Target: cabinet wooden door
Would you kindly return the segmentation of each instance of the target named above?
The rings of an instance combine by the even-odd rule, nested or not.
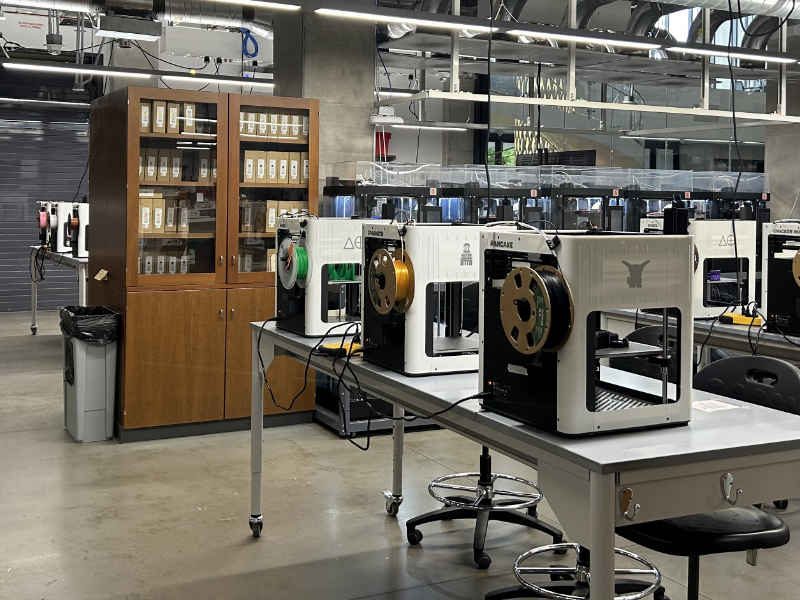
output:
[[[127,294],[125,341],[124,425],[125,429],[219,420],[224,417],[226,319],[226,290],[186,290],[181,291],[131,292]]]
[[[250,417],[251,399],[251,337],[250,322],[264,320],[275,315],[275,287],[228,289],[227,294],[227,334],[225,412],[225,419]],[[304,365],[286,356],[278,356],[267,371],[267,377],[277,403],[287,407],[303,386]],[[290,413],[314,410],[315,372],[309,369],[307,390],[296,401]],[[264,414],[282,414],[287,412],[274,405],[269,393],[265,388]]]

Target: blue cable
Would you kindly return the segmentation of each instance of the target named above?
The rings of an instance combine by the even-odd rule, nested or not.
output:
[[[241,31],[244,35],[242,42],[242,52],[245,57],[250,59],[254,58],[258,55],[259,51],[259,47],[257,41],[248,29],[242,28],[241,27]],[[252,42],[253,50],[251,53],[248,49],[248,44]]]

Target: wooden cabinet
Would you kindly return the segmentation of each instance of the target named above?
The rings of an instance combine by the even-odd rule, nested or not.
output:
[[[193,431],[214,431],[213,423],[250,416],[250,322],[274,316],[275,278],[267,256],[275,243],[275,234],[266,230],[265,215],[251,209],[245,220],[242,208],[265,207],[267,202],[301,204],[316,213],[318,184],[318,101],[168,89],[127,87],[94,100],[90,113],[90,216],[95,234],[89,236],[89,304],[104,305],[121,314],[116,421],[121,438],[124,432],[162,426],[207,423],[210,427]],[[245,181],[243,160],[252,152],[265,153],[278,150],[308,157],[306,183]],[[278,403],[287,405],[303,385],[303,366],[280,356],[267,373]],[[292,412],[313,411],[314,375],[311,371],[306,393],[295,402]],[[264,133],[264,116],[273,114],[288,121],[279,123],[278,138]],[[284,414],[268,397],[264,414]],[[252,136],[247,129],[251,114],[258,116]],[[108,271],[104,280],[93,279],[100,269]],[[300,131],[291,129],[296,119]]]
[[[219,420],[224,418],[226,342],[226,290],[191,290],[187,291],[131,292],[127,294],[126,328],[127,332],[124,358],[125,386],[124,422],[126,428],[135,428]]]
[[[275,315],[275,297],[273,288],[238,288],[227,290],[227,336],[225,410],[225,418],[238,418],[250,416],[251,399],[250,386],[251,362],[251,337],[250,322],[264,320],[266,315]],[[267,378],[277,403],[285,407],[289,406],[292,399],[303,387],[304,365],[285,356],[277,356],[267,371]],[[314,409],[314,373],[311,369],[305,392],[295,402],[291,412],[309,411]],[[269,391],[265,389],[264,414],[280,414],[286,412],[273,404]]]

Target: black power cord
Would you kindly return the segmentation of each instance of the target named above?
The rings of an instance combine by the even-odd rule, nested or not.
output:
[[[487,58],[487,130],[484,166],[487,186],[487,219],[488,217],[488,211],[491,204],[491,183],[488,158],[488,152],[491,134],[491,75],[492,53],[492,48],[495,14],[493,0],[488,0],[490,7],[490,25],[488,41]],[[451,80],[459,74],[451,74]]]

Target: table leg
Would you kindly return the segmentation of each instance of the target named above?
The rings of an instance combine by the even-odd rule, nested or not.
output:
[[[615,593],[615,545],[615,478],[614,474],[599,474],[591,471],[590,478],[590,523],[589,527],[591,571],[590,590],[592,600],[613,600]]]
[[[88,286],[87,275],[87,264],[78,264],[77,268],[78,288],[78,306],[88,306],[87,290]]]
[[[31,275],[31,331],[33,335],[36,335],[38,330],[37,321],[38,289],[38,283],[36,279],[36,258],[37,252],[33,250],[30,255],[30,267],[29,272]]]
[[[394,419],[393,426],[393,466],[392,487],[391,491],[383,491],[386,502],[386,511],[391,516],[396,516],[403,501],[402,490],[403,468],[404,438],[404,422],[403,418],[406,411],[400,406],[396,404],[393,407],[393,415]]]
[[[263,521],[261,509],[263,451],[263,411],[264,383],[263,372],[259,358],[259,332],[254,330],[252,334],[251,367],[251,508],[249,522],[249,526],[254,537],[260,537],[263,526]],[[264,363],[264,369],[268,368],[274,358],[274,346],[272,342],[262,336],[261,345],[261,357]]]

